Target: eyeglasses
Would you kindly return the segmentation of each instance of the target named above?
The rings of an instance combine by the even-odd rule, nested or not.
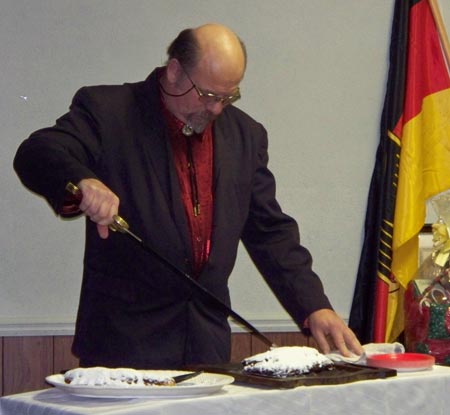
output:
[[[205,104],[214,103],[220,103],[224,106],[231,104],[235,102],[241,98],[239,86],[236,90],[233,95],[225,96],[219,95],[209,92],[205,92],[200,89],[192,80],[187,72],[183,67],[183,70],[191,83],[192,87],[188,92],[192,89],[195,89],[199,97]]]

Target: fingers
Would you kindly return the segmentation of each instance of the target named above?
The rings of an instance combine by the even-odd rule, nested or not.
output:
[[[82,192],[83,196],[82,200],[80,204],[80,208],[86,216],[90,218],[93,222],[97,223],[97,227],[100,237],[104,239],[109,236],[108,225],[113,222],[113,216],[117,215],[119,206],[119,198],[107,187],[103,183],[96,179],[83,179],[78,184],[78,186]]]
[[[336,349],[344,356],[349,357],[352,355],[347,346],[347,342],[346,342],[342,333],[340,329],[335,329],[328,334],[326,331],[320,331],[315,334],[315,339],[320,349],[323,354],[327,354]]]
[[[97,229],[99,236],[103,239],[107,239],[109,235],[109,227],[105,225],[101,225],[97,224]]]
[[[359,356],[363,354],[364,353],[364,349],[363,348],[353,331],[349,329],[347,329],[346,333],[346,337],[345,341],[350,351],[355,354]]]
[[[346,357],[350,357],[352,354],[348,348],[348,344],[346,340],[344,335],[346,327],[345,329],[344,327],[344,334],[343,332],[339,330],[335,331],[331,336],[331,339],[335,347],[335,349],[338,349],[341,354]]]
[[[360,355],[364,353],[364,350],[356,336],[350,328],[342,321],[341,329],[336,331],[332,333],[334,342],[336,347],[344,356],[349,357],[353,355]]]
[[[320,351],[324,354],[326,354],[330,353],[331,349],[326,336],[323,332],[319,331],[314,336],[314,338],[318,346]]]
[[[354,354],[357,355],[361,355],[364,351],[362,347],[354,333],[334,311],[325,309],[312,313],[308,318],[310,328],[315,340],[322,353],[327,354],[332,350],[338,349],[341,354],[346,357],[350,357]]]

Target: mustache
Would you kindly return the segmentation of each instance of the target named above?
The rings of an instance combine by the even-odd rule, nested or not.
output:
[[[216,117],[216,115],[209,111],[205,110],[199,114],[200,118],[202,118],[204,120],[209,122],[210,121],[214,120]]]

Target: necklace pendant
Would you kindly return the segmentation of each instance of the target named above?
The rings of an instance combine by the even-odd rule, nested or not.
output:
[[[182,127],[182,131],[183,135],[188,136],[188,137],[193,135],[194,131],[191,125],[186,124]]]
[[[194,213],[195,218],[196,217],[200,215],[200,205],[197,201],[197,203],[194,203],[193,209]]]

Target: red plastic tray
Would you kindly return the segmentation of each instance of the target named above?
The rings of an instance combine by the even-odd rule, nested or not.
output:
[[[367,358],[367,365],[376,367],[394,369],[398,371],[415,371],[429,369],[435,364],[435,358],[431,355],[416,353],[393,353],[387,354],[375,355]]]

